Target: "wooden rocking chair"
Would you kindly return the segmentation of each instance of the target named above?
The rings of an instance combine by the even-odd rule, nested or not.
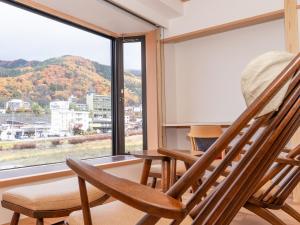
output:
[[[279,218],[274,214],[267,209],[279,210],[281,209],[298,221],[300,224],[300,214],[294,209],[286,202],[287,199],[300,181],[300,144],[294,150],[290,151],[287,155],[278,157],[277,161],[271,169],[266,175],[263,179],[259,185],[260,189],[251,197],[245,205],[245,207],[259,216],[263,218],[270,223],[274,225],[285,225],[286,223]]]
[[[136,225],[170,224],[175,225],[181,224],[204,225],[229,225],[235,216],[251,197],[263,178],[268,172],[270,168],[284,147],[293,135],[299,126],[300,120],[300,77],[298,73],[300,66],[300,55],[298,55],[279,75],[268,87],[246,110],[232,125],[190,168],[166,193],[114,176],[85,163],[70,159],[66,160],[68,165],[78,175],[82,204],[82,211],[73,212],[66,221],[71,225],[92,225],[92,217],[94,225]],[[189,200],[184,204],[178,200],[187,190],[199,180],[199,176],[203,174],[213,162],[251,120],[254,120],[248,129],[230,149],[225,157],[206,180],[202,182]],[[118,200],[90,209],[89,207],[85,180]],[[267,105],[275,94],[293,77],[288,93],[278,111],[256,118],[257,114]],[[209,192],[219,177],[223,176],[228,167],[239,154],[253,135],[258,137],[252,144],[249,149],[234,168],[216,188]],[[196,206],[200,209],[193,219],[189,215]]]
[[[300,144],[295,149],[288,151],[285,149],[262,180],[252,196],[244,206],[246,208],[264,219],[274,225],[286,225],[283,221],[267,209],[277,210],[281,209],[298,221],[300,222],[300,214],[287,203],[286,201],[300,180]],[[180,160],[191,166],[198,160],[198,157],[175,150],[159,149],[158,151],[162,154],[166,155],[176,160]],[[202,208],[198,207],[195,207],[190,214],[192,217],[196,217]],[[229,170],[222,174],[225,177],[229,175],[230,171]],[[207,171],[213,171],[216,167],[210,167]],[[221,183],[217,182],[214,186],[218,186]]]

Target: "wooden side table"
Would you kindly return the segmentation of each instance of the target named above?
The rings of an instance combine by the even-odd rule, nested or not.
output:
[[[176,182],[176,160],[164,155],[158,153],[157,150],[145,150],[143,151],[137,151],[131,152],[132,155],[138,158],[140,158],[144,159],[144,163],[141,178],[140,183],[146,185],[149,177],[151,166],[153,160],[161,160],[161,179],[162,191],[165,192]],[[192,155],[200,157],[203,153],[204,152],[199,151],[181,150],[181,152],[188,153]]]
[[[151,167],[152,161],[155,160],[161,160],[161,166],[162,164],[161,170],[162,180],[161,178],[162,191],[165,192],[169,189],[170,185],[170,168],[171,158],[167,156],[160,154],[155,150],[146,150],[142,151],[137,151],[131,152],[132,155],[138,158],[140,158],[144,159],[144,163],[140,182],[142,184],[147,185],[147,183]]]

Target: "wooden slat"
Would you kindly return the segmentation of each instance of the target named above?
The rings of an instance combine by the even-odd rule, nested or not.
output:
[[[294,53],[298,53],[299,49],[299,45],[298,28],[298,24],[297,5],[297,1],[295,0],[285,0],[284,3],[285,7],[284,12],[285,10],[285,35],[286,47],[287,51]]]
[[[120,35],[116,33],[104,28],[88,22],[75,17],[59,11],[51,8],[42,4],[35,2],[31,0],[17,0],[17,2],[29,7],[33,8],[46,13],[49,14],[53,15],[57,17],[71,22],[87,28],[95,31],[101,33],[114,37],[120,37]]]
[[[265,13],[260,15],[242,19],[227,23],[206,28],[187,33],[167,38],[163,39],[162,42],[165,43],[175,43],[189,40],[202,37],[211,35],[228,31],[232,30],[249,26],[258,24],[275,20],[280,19],[284,17],[284,10],[282,9],[283,10],[272,11],[274,12]]]

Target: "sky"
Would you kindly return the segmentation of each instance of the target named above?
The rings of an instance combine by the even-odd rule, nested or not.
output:
[[[43,60],[55,57],[59,57],[65,55],[74,55],[84,57],[102,64],[109,65],[111,64],[111,43],[109,39],[73,27],[44,17],[10,5],[0,2],[0,60],[14,60],[18,59],[33,60]],[[124,69],[141,69],[141,62],[140,58],[141,52],[139,43],[135,43],[131,44],[125,44],[124,49]]]

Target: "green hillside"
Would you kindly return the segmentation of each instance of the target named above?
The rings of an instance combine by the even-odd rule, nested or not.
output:
[[[43,107],[48,107],[50,101],[57,100],[66,100],[72,95],[77,97],[81,102],[85,102],[85,97],[87,92],[92,91],[102,95],[110,95],[111,89],[111,73],[110,66],[100,64],[85,58],[74,56],[63,56],[61,57],[48,59],[44,61],[28,61],[21,59],[13,61],[0,61],[0,102],[4,102],[13,98],[19,98],[28,101],[37,103]],[[141,102],[141,77],[136,73],[125,72],[124,80],[125,84],[125,100],[127,105],[139,105]]]

